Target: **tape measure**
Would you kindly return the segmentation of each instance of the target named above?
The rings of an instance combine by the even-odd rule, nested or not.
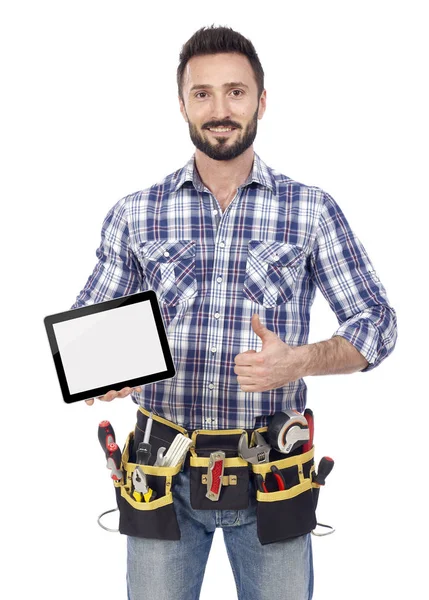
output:
[[[305,417],[297,411],[293,410],[286,410],[274,414],[268,428],[268,440],[271,446],[283,453],[288,454],[303,444],[310,439],[310,433],[308,423]]]

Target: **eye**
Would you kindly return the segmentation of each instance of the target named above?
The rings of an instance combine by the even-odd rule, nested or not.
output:
[[[238,97],[242,95],[243,95],[244,92],[242,90],[236,89],[234,90],[232,90],[232,94],[236,97]]]
[[[206,94],[206,92],[199,92],[195,94],[196,99],[197,98],[202,96],[200,95],[203,94],[203,98]]]

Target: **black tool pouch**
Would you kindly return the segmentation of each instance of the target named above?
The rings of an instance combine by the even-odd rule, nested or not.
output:
[[[117,502],[120,514],[119,525],[120,533],[131,536],[146,538],[166,540],[179,540],[181,535],[174,507],[173,496],[174,477],[181,471],[183,462],[173,467],[156,467],[150,464],[146,465],[138,465],[135,458],[138,444],[143,439],[144,429],[149,413],[140,407],[137,417],[136,431],[130,433],[123,450],[121,467],[123,474],[123,479],[119,482],[114,482]],[[152,448],[152,463],[155,462],[158,448],[164,446],[167,450],[176,435],[180,433],[187,435],[187,431],[153,414],[153,422],[150,440]],[[136,500],[133,495],[133,488],[132,475],[137,466],[145,473],[148,485],[156,494],[155,499],[148,502]]]
[[[192,508],[203,510],[238,510],[247,508],[249,501],[249,466],[247,462],[238,456],[238,442],[244,430],[199,430],[193,432],[192,437],[194,443],[190,449],[190,498]],[[208,490],[208,473],[211,453],[222,450],[225,454],[224,469],[220,491],[219,498],[214,501],[205,496]]]
[[[267,544],[282,541],[309,533],[315,528],[317,524],[315,511],[318,497],[318,485],[313,483],[314,463],[314,447],[306,453],[289,456],[275,453],[276,457],[281,456],[286,457],[269,462],[252,465],[253,474],[261,474],[264,480],[268,492],[260,492],[255,483],[257,506],[257,532],[261,544]],[[285,481],[285,490],[279,491],[276,479],[271,469],[273,465],[277,466]],[[262,435],[267,428],[257,429]]]

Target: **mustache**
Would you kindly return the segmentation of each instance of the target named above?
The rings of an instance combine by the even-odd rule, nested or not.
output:
[[[203,129],[206,129],[220,127],[231,127],[241,129],[240,125],[234,122],[230,121],[226,121],[222,122],[209,122],[204,125],[203,124]]]

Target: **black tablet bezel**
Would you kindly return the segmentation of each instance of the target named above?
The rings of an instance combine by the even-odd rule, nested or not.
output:
[[[161,380],[174,377],[176,373],[156,293],[152,289],[127,296],[120,297],[94,304],[51,315],[45,317],[44,322],[54,362],[64,401],[69,404],[79,401],[102,396],[111,390],[120,390],[126,387],[135,387]],[[167,368],[166,370],[130,380],[118,382],[113,382],[109,385],[73,394],[70,393],[64,368],[54,330],[54,324],[113,309],[147,301],[150,301],[152,311]]]

